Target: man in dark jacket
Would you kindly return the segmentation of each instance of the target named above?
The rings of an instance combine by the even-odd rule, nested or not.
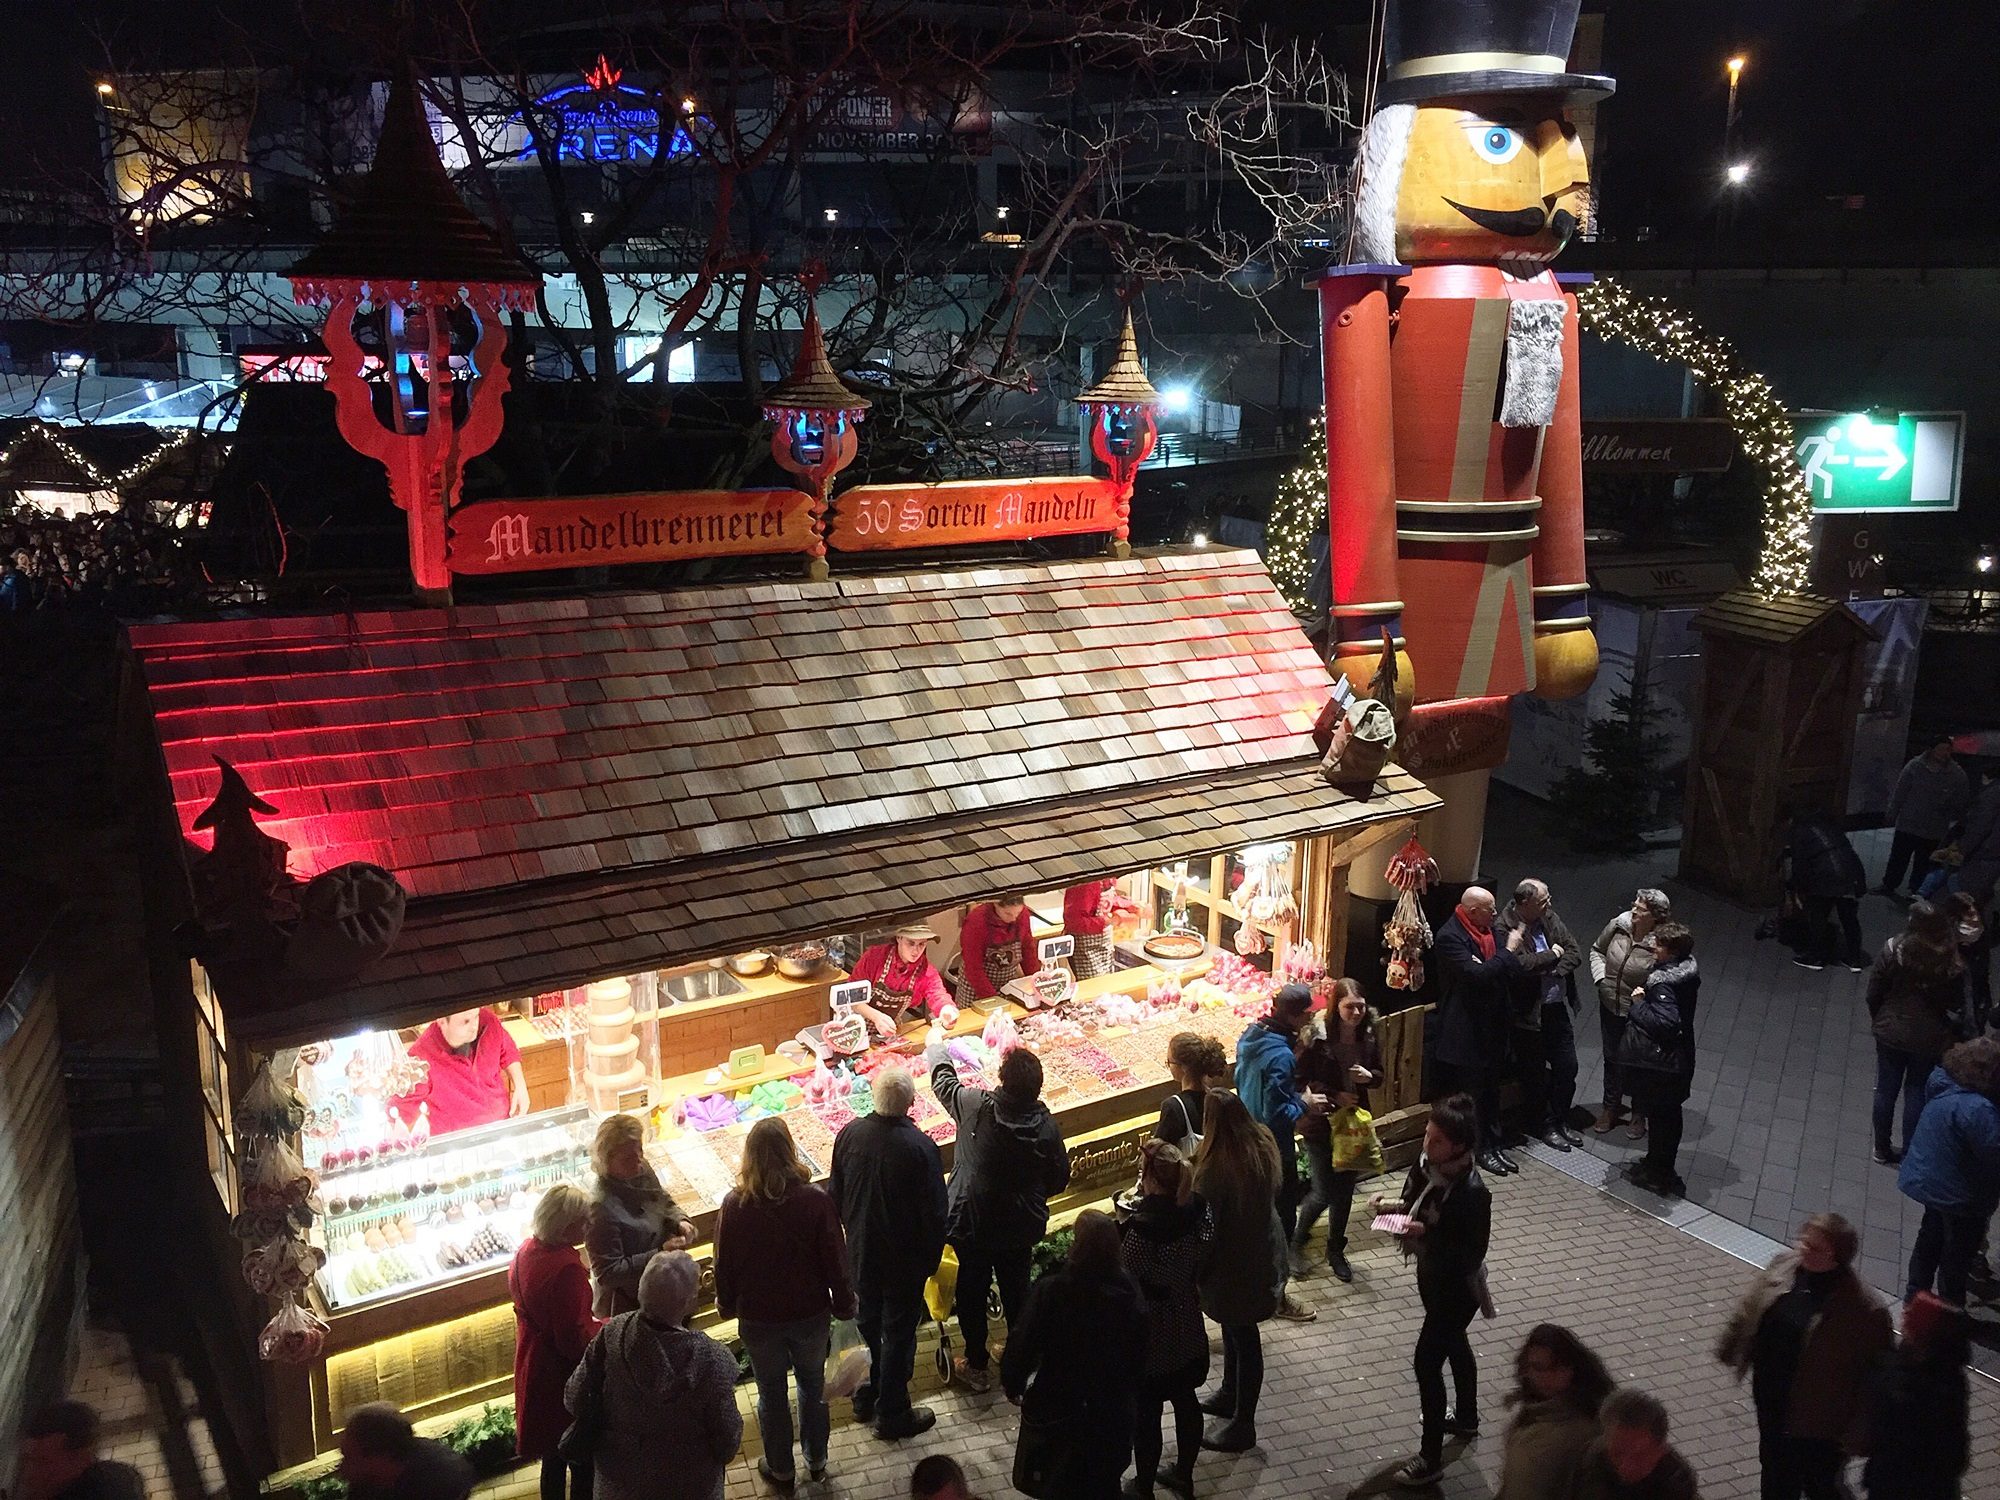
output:
[[[1435,932],[1434,949],[1440,993],[1435,1050],[1443,1087],[1468,1092],[1478,1107],[1481,1141],[1478,1163],[1483,1170],[1502,1175],[1519,1169],[1504,1152],[1499,1127],[1499,1081],[1506,1061],[1510,1030],[1510,990],[1525,936],[1519,926],[1502,937],[1495,932],[1495,899],[1488,890],[1475,886],[1467,888],[1452,916]]]
[[[1583,1140],[1567,1123],[1574,1100],[1578,1061],[1572,1017],[1580,1006],[1575,975],[1586,953],[1554,907],[1549,887],[1542,880],[1529,878],[1517,883],[1512,901],[1495,921],[1494,930],[1504,939],[1518,929],[1524,934],[1516,956],[1517,969],[1510,981],[1513,1006],[1511,1040],[1521,1089],[1524,1128],[1553,1149],[1567,1152]]]
[[[926,1282],[936,1270],[945,1243],[946,1197],[941,1156],[936,1144],[908,1118],[915,1086],[905,1069],[890,1066],[876,1075],[873,1088],[873,1114],[846,1124],[835,1140],[829,1184],[845,1227],[859,1305],[857,1323],[871,1354],[871,1379],[854,1394],[856,1418],[874,1422],[877,1436],[893,1441],[920,1434],[936,1424],[931,1409],[910,1404],[908,1388],[913,1369]]]
[[[943,1040],[934,1038],[924,1054],[934,1095],[956,1126],[955,1156],[948,1191],[947,1238],[959,1259],[955,1306],[965,1352],[953,1360],[953,1379],[975,1394],[990,1391],[987,1298],[996,1279],[1009,1327],[1018,1326],[1029,1287],[1032,1249],[1046,1231],[1048,1198],[1068,1185],[1070,1170],[1066,1147],[1056,1122],[1039,1098],[1044,1076],[1037,1055],[1023,1047],[1008,1053],[1000,1065],[998,1087],[994,1092],[962,1085]]]
[[[1867,968],[1858,919],[1858,901],[1868,888],[1864,867],[1842,829],[1831,819],[1821,814],[1801,814],[1792,818],[1784,858],[1787,884],[1802,906],[1806,932],[1794,960],[1799,967],[1820,971],[1830,962],[1838,962],[1857,974]],[[1840,928],[1837,941],[1831,926],[1836,917]]]
[[[370,1403],[349,1411],[340,1444],[341,1457],[338,1472],[354,1500],[466,1500],[477,1478],[470,1462],[438,1441],[417,1436],[407,1416],[389,1403]]]

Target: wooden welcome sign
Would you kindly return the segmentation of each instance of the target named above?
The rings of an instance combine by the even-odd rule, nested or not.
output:
[[[828,544],[833,550],[846,551],[944,547],[1022,540],[1067,534],[1119,533],[1125,525],[1121,488],[1111,479],[1087,476],[1051,478],[974,480],[921,484],[887,484],[853,487],[835,498]]]
[[[484,575],[579,567],[685,561],[726,556],[809,553],[816,544],[815,498],[801,491],[783,488],[763,490],[712,490],[476,502],[459,508],[450,516],[449,559],[453,574]]]

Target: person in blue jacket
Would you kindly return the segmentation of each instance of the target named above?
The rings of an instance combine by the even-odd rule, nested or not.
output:
[[[1914,1138],[1909,1142],[1899,1173],[1899,1189],[1924,1207],[1924,1213],[1910,1260],[1905,1301],[1933,1288],[1946,1303],[1964,1307],[1969,1270],[1989,1220],[2000,1205],[2000,1061],[2000,1039],[1981,1037],[1953,1046],[1927,1082],[1925,1103]]]
[[[1271,1130],[1279,1150],[1281,1176],[1278,1209],[1288,1240],[1294,1235],[1302,1189],[1297,1167],[1296,1126],[1309,1113],[1325,1113],[1327,1098],[1300,1090],[1296,1074],[1297,1041],[1313,1009],[1312,991],[1303,983],[1283,985],[1274,996],[1270,1014],[1248,1026],[1236,1045],[1235,1088],[1251,1116]]]

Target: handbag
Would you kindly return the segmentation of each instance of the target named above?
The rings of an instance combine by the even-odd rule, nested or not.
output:
[[[557,1441],[556,1450],[566,1463],[575,1466],[593,1464],[602,1437],[603,1421],[602,1399],[605,1370],[603,1339],[600,1333],[587,1347],[584,1358],[586,1378],[581,1391],[582,1399],[579,1408],[572,1415],[572,1422]]]
[[[1660,1072],[1673,1072],[1679,1069],[1679,1059],[1673,1046],[1647,1031],[1634,1019],[1628,1017],[1628,1023],[1619,1041],[1614,1060],[1618,1066]]]
[[[1076,1455],[1077,1436],[1075,1418],[1067,1413],[1029,1412],[1024,1408],[1018,1434],[1011,1478],[1014,1488],[1035,1500],[1065,1500],[1074,1491],[1071,1482]]]

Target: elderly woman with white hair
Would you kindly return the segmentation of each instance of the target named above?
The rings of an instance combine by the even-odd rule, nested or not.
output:
[[[594,1466],[595,1500],[721,1500],[727,1467],[742,1442],[743,1422],[735,1401],[736,1363],[721,1343],[687,1326],[700,1296],[700,1271],[685,1251],[662,1251],[652,1256],[638,1280],[638,1311],[612,1317],[592,1343],[567,1385],[566,1399]]]
[[[1631,1082],[1614,1060],[1625,1031],[1635,991],[1643,988],[1657,961],[1652,935],[1657,926],[1671,918],[1671,901],[1663,891],[1653,888],[1640,888],[1630,907],[1608,922],[1593,944],[1589,959],[1591,975],[1598,994],[1604,1070],[1604,1102],[1591,1130],[1606,1135],[1620,1122]],[[1634,1141],[1646,1135],[1646,1121],[1637,1108],[1636,1099],[1627,1134]]]

